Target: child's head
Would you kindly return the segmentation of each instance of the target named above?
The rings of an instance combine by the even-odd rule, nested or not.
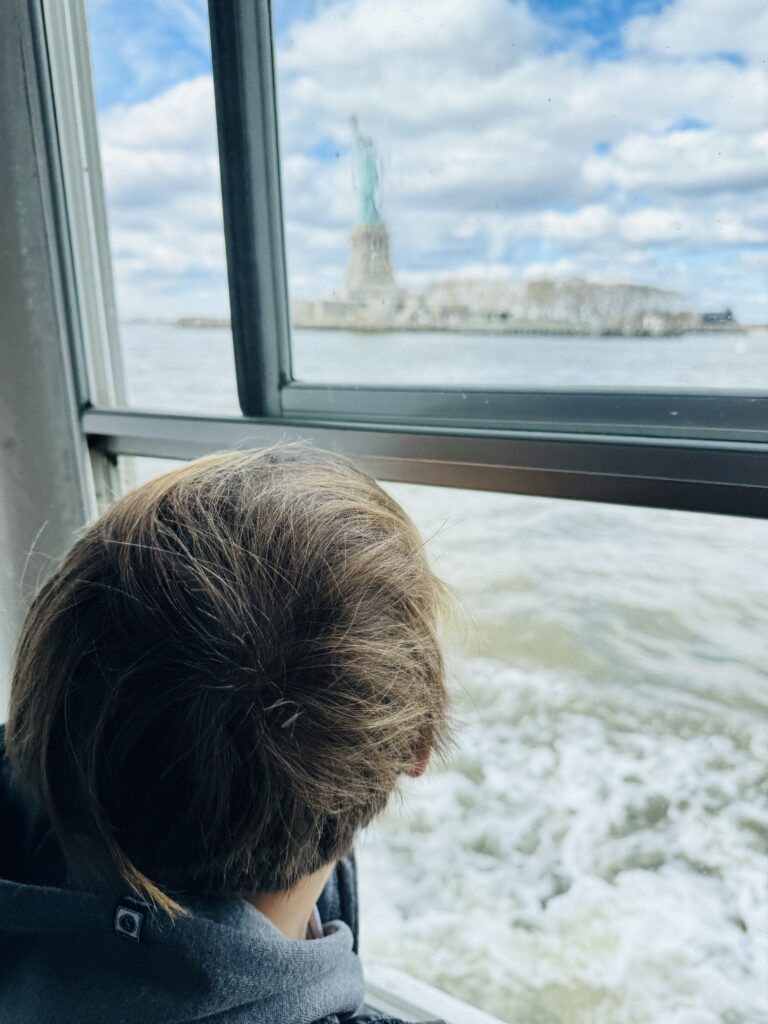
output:
[[[356,834],[384,807],[402,773],[412,771],[444,740],[446,709],[443,663],[434,628],[444,588],[429,569],[417,530],[395,501],[347,459],[303,445],[284,445],[265,450],[218,454],[184,465],[126,494],[84,532],[34,602],[21,633],[13,679],[7,748],[17,774],[46,810],[69,857],[107,858],[136,890],[172,908],[167,893],[182,890],[216,893],[282,890],[349,851]]]

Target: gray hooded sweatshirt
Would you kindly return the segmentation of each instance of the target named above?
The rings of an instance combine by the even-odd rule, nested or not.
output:
[[[0,725],[0,1024],[172,1024],[197,1021],[215,1024],[364,1024],[375,1021],[399,1024],[365,1009],[362,968],[357,952],[357,898],[354,860],[341,860],[317,903],[324,934],[320,939],[289,941],[266,917],[241,898],[184,900],[191,914],[173,922],[127,895],[120,886],[73,884],[59,846],[45,819],[24,800],[9,771]]]

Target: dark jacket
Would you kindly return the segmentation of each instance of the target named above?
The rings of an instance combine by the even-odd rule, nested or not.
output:
[[[22,798],[5,758],[4,729],[0,725],[0,1022],[11,1024],[167,1024],[195,1021],[217,1024],[342,1024],[392,1020],[369,1012],[363,1005],[364,988],[361,964],[357,952],[358,914],[355,861],[341,860],[317,903],[325,934],[322,938],[298,942],[286,939],[267,918],[241,898],[189,901],[192,913],[171,923],[165,916],[130,898],[121,888],[85,887],[72,884],[58,843],[46,820]]]

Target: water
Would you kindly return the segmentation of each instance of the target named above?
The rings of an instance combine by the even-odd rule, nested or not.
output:
[[[300,330],[294,336],[293,371],[296,379],[318,383],[451,385],[462,387],[555,387],[559,386],[618,387],[768,388],[768,329],[742,334],[698,334],[669,339],[633,338],[577,338],[557,336],[508,336],[394,332],[388,333]],[[163,324],[124,324],[127,388],[132,402],[163,409],[238,414],[238,408],[230,331],[223,329],[183,329]]]
[[[543,335],[531,336],[394,332],[382,334],[308,330],[296,332],[294,375],[306,381],[372,384],[397,383],[467,387],[544,387],[575,386],[753,388],[768,385],[768,330],[743,334],[695,334],[674,338],[581,338]]]
[[[768,1013],[768,522],[471,492],[388,484],[425,535],[437,570],[459,590],[460,608],[446,630],[458,744],[452,759],[412,784],[360,845],[363,956],[393,964],[517,1024],[762,1024]],[[408,365],[408,381],[512,384],[522,364],[527,384],[541,383],[555,347],[574,356],[566,366],[551,363],[547,382],[754,386],[768,379],[768,345],[757,335],[674,340],[435,338],[340,335],[309,332],[299,338],[296,365],[309,379],[399,380]],[[144,406],[235,413],[234,376],[227,332],[124,327],[131,398]],[[438,342],[463,360],[435,361]]]

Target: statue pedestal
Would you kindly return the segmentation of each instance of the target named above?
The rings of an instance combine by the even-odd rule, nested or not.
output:
[[[382,223],[365,223],[356,225],[352,233],[350,261],[346,285],[348,294],[366,298],[377,292],[394,292],[396,288],[389,248],[389,236],[386,226]]]

